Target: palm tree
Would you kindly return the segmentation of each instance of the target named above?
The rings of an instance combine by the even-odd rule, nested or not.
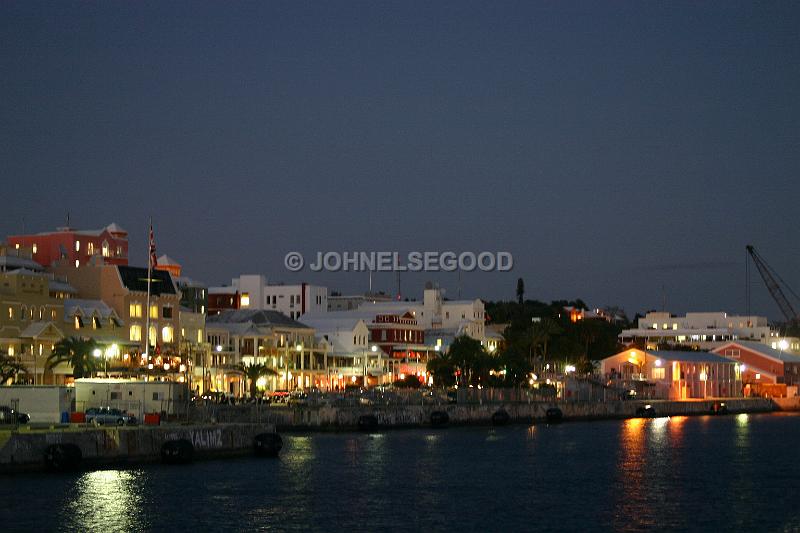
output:
[[[547,360],[549,341],[554,337],[564,332],[561,327],[556,321],[548,317],[544,317],[541,321],[534,324],[532,335],[532,351],[538,352],[537,348],[541,348],[539,354],[543,360]]]
[[[68,363],[72,368],[73,377],[76,379],[89,376],[93,373],[97,364],[97,359],[93,356],[93,352],[98,348],[97,342],[92,339],[83,339],[72,336],[61,340],[55,345],[53,350],[46,363],[46,369],[51,370],[59,364],[64,363]]]
[[[240,364],[240,369],[249,382],[250,397],[255,398],[257,394],[257,380],[263,376],[272,376],[277,375],[277,372],[273,369],[262,363],[257,363],[245,364]]]
[[[7,354],[0,354],[0,385],[15,377],[19,373],[28,373],[23,364]]]

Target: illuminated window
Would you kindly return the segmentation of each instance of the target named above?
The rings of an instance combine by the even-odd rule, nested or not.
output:
[[[203,334],[202,330],[198,330],[197,335],[197,343],[202,343],[203,341]]]
[[[13,309],[12,307],[8,307],[8,317],[9,319],[13,319],[14,317]]]
[[[762,379],[761,378],[761,374],[760,373],[756,373],[755,375],[755,379],[758,380]]]
[[[174,342],[173,341],[173,328],[170,326],[164,326],[162,329],[162,338],[163,342],[168,343]]]
[[[33,244],[32,249],[33,254],[36,254],[38,252],[38,248],[37,244]]]
[[[152,324],[149,329],[149,344],[152,345],[156,345],[157,341],[157,334],[156,327]]]
[[[92,327],[93,329],[97,329],[101,328],[101,325],[99,319],[96,317],[92,317]]]
[[[151,305],[150,308],[150,318],[153,319],[157,319],[158,317],[158,306],[156,305]]]
[[[134,302],[129,304],[129,314],[131,318],[142,318],[142,304]]]
[[[130,340],[133,341],[141,341],[142,335],[142,329],[140,325],[131,325],[130,328]]]
[[[75,250],[76,252],[80,251],[80,242],[81,241],[77,240],[75,242]]]
[[[20,248],[20,244],[18,243],[16,244],[15,245],[15,249],[17,249],[17,250]]]
[[[678,328],[678,324],[677,323],[673,323],[672,325],[672,329],[675,330],[679,329]]]
[[[652,378],[655,380],[661,380],[665,379],[665,368],[653,368],[652,371]]]
[[[242,293],[241,297],[240,298],[240,307],[244,308],[245,307],[249,307],[250,303],[249,293]]]
[[[94,253],[94,243],[90,242],[88,242],[87,245],[87,251],[88,255],[93,255]]]
[[[76,330],[81,328],[83,325],[81,318],[81,317],[76,315],[74,318],[74,327]]]
[[[14,356],[15,354],[15,350],[14,346],[9,346],[7,352],[9,356]]]
[[[102,256],[105,257],[110,257],[110,247],[108,242],[107,241],[103,241],[101,249]]]
[[[75,261],[75,266],[77,269],[80,265],[80,262],[77,258]]]

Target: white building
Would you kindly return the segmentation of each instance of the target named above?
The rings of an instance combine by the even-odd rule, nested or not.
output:
[[[326,312],[328,308],[328,288],[305,283],[297,284],[268,284],[266,277],[262,275],[254,275],[241,275],[237,278],[232,279],[231,286],[228,290],[232,293],[238,292],[240,309],[266,310],[278,311],[291,318],[296,319],[303,314],[311,312]],[[223,288],[214,288],[218,292]]]
[[[710,312],[688,313],[684,316],[674,316],[667,312],[651,312],[638,320],[638,327],[624,330],[619,335],[620,341],[625,344],[638,341],[644,341],[647,349],[656,349],[657,344],[678,344],[694,346],[703,349],[710,349],[732,340],[749,339],[769,344],[778,333],[770,329],[766,317],[729,315],[723,312]]]
[[[384,313],[391,313],[407,310],[411,311],[420,326],[426,330],[426,335],[430,333],[435,335],[437,331],[441,331],[443,335],[454,337],[461,335],[467,335],[485,344],[485,310],[483,302],[479,299],[469,300],[444,300],[442,289],[429,287],[425,289],[422,301],[366,302],[359,307],[359,311],[376,315]]]
[[[378,350],[376,345],[370,344],[370,331],[363,319],[344,313],[333,312],[328,314],[306,315],[302,318],[304,325],[314,328],[317,342],[329,344],[329,350],[327,360],[331,386],[339,390],[350,384],[375,384],[385,381],[387,359],[382,350]]]

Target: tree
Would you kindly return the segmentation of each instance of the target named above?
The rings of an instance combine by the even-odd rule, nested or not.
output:
[[[23,364],[12,357],[5,354],[0,354],[0,384],[3,384],[9,380],[14,378],[18,373],[26,373],[27,371]]]
[[[431,373],[435,378],[435,382],[439,385],[448,387],[453,385],[455,382],[455,377],[456,367],[448,356],[444,354],[439,354],[439,355],[430,359],[426,365],[427,371]]]
[[[257,382],[260,377],[267,376],[274,376],[278,373],[273,369],[262,363],[258,363],[246,364],[242,363],[239,368],[249,382],[249,388],[250,396],[254,399],[257,395]]]
[[[487,378],[492,365],[493,360],[485,350],[479,341],[465,335],[461,335],[454,340],[448,351],[447,356],[456,368],[460,372],[466,383],[474,383]]]
[[[73,336],[61,340],[56,343],[52,352],[47,359],[46,365],[46,369],[51,370],[59,364],[64,363],[68,363],[72,368],[72,374],[75,379],[91,376],[98,364],[98,359],[94,357],[93,352],[98,349],[98,345],[94,339],[83,339]]]
[[[519,305],[523,305],[524,301],[524,291],[525,293],[524,281],[522,278],[518,278],[516,292]]]
[[[546,317],[534,324],[532,334],[532,350],[534,354],[539,356],[546,360],[548,356],[548,350],[549,344],[553,337],[561,334],[563,330],[557,322],[551,318]]]

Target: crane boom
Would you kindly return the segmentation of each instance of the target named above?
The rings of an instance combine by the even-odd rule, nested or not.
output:
[[[746,249],[752,259],[773,299],[775,300],[784,316],[789,322],[798,321],[800,318],[773,275],[769,266],[755,249],[752,245],[747,245]]]

